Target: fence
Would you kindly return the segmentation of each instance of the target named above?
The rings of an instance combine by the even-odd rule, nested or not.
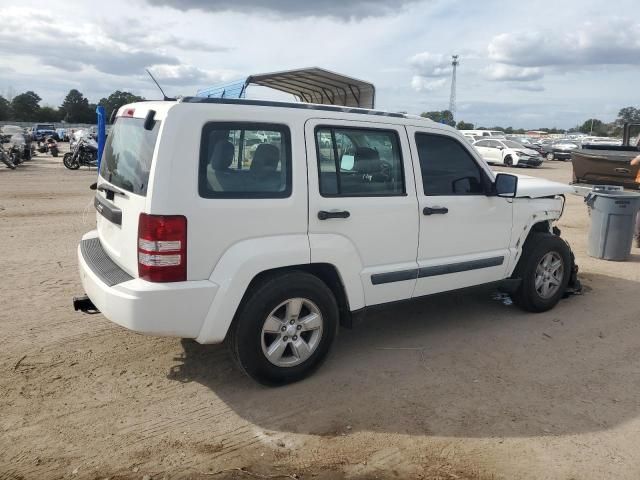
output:
[[[64,122],[27,122],[5,121],[0,121],[0,127],[6,125],[13,125],[21,127],[31,127],[38,123],[47,124],[53,124],[55,129],[61,128],[68,129],[80,129],[95,128],[97,127],[96,123],[92,124],[68,123]]]

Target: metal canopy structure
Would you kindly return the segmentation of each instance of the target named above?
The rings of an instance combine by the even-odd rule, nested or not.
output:
[[[316,67],[300,69],[253,75],[247,77],[245,81],[237,81],[224,85],[220,85],[204,89],[198,91],[196,96],[211,98],[244,98],[248,85],[256,85],[275,89],[292,95],[302,102],[309,103],[341,106],[373,109],[375,104],[375,89],[374,84]]]

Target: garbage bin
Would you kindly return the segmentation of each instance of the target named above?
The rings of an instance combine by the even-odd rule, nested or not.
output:
[[[627,260],[630,255],[635,225],[635,219],[640,207],[640,193],[623,191],[610,186],[597,186],[585,198],[585,202],[591,210],[591,223],[589,232],[588,253],[592,257],[609,260],[622,261]]]

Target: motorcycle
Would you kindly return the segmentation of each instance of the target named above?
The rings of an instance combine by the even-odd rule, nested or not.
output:
[[[75,170],[82,166],[93,167],[97,167],[97,158],[98,146],[96,141],[91,138],[86,137],[82,137],[74,143],[73,151],[64,154],[63,159],[63,163],[65,167],[71,170]]]
[[[11,161],[14,165],[18,165],[24,161],[30,159],[30,146],[28,146],[24,135],[20,133],[15,133],[17,134],[12,135],[9,141],[8,154]],[[27,151],[29,153],[27,156]]]
[[[2,145],[1,143],[0,145],[0,161],[5,164],[8,168],[12,169],[12,170],[16,168],[16,167],[11,160],[8,154]]]
[[[56,140],[52,137],[48,137],[45,141],[46,146],[46,150],[54,157],[57,157],[59,153],[59,149]]]

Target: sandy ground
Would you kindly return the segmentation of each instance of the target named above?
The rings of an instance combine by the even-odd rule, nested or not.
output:
[[[73,312],[70,297],[82,293],[76,269],[75,248],[82,233],[93,228],[92,192],[88,188],[96,172],[66,170],[60,160],[41,156],[14,172],[0,167],[0,269],[3,284],[0,295],[0,479],[97,478],[305,478],[571,479],[640,478],[640,251],[636,249],[631,262],[615,263],[591,259],[585,254],[588,217],[581,198],[571,196],[560,226],[576,253],[586,294],[568,299],[547,314],[531,315],[491,299],[490,290],[431,297],[376,313],[357,329],[341,331],[326,365],[308,380],[278,389],[263,388],[244,377],[234,368],[223,346],[202,346],[190,341],[140,336],[118,327],[99,315],[89,316]],[[566,182],[570,179],[570,164],[554,161],[528,173]]]

